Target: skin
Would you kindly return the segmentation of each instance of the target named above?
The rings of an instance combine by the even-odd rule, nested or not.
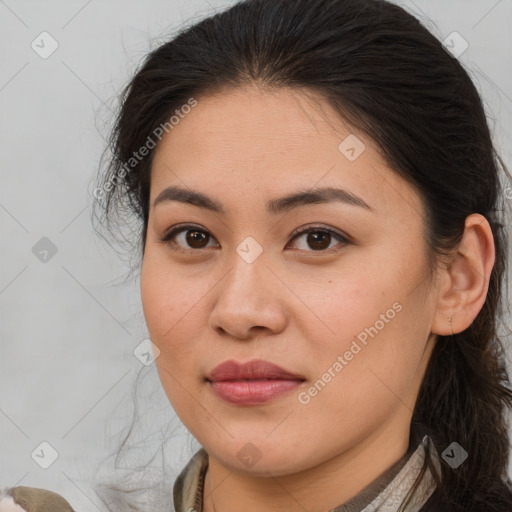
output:
[[[252,86],[205,96],[158,145],[152,167],[148,229],[141,271],[142,304],[150,337],[161,353],[155,362],[165,391],[179,418],[210,455],[204,497],[204,512],[280,510],[318,512],[340,505],[358,493],[406,453],[413,407],[437,336],[461,331],[471,324],[484,303],[494,258],[493,236],[486,219],[476,213],[467,218],[464,237],[458,249],[437,268],[432,283],[428,277],[424,206],[418,193],[386,163],[374,142],[354,129],[316,95],[289,89],[267,90]],[[299,388],[261,406],[240,406],[227,403],[214,394],[204,376],[227,358],[242,362],[255,358],[267,360],[306,378]],[[343,188],[362,198],[372,210],[337,202],[301,206],[289,212],[273,215],[265,212],[266,201],[300,190],[328,186]],[[309,389],[351,345],[355,337],[378,320],[397,302],[403,307],[306,405],[298,400],[298,393]],[[169,185],[205,193],[224,206],[223,214],[175,201],[166,201],[153,206],[154,199]],[[187,243],[186,231],[177,234],[172,241],[161,242],[170,227],[191,222],[207,236],[201,243]],[[365,150],[352,162],[337,147],[351,133],[365,143]],[[237,247],[250,235],[264,251],[250,264],[237,253]],[[326,248],[318,250],[307,234],[292,236],[297,228],[310,226],[323,234]],[[261,458],[249,468],[236,454],[249,442],[256,447]],[[347,238],[348,244],[325,233],[325,229],[337,230]]]

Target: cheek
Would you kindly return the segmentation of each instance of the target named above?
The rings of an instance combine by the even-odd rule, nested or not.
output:
[[[317,283],[311,283],[311,288],[302,288],[303,292],[297,291],[303,302],[311,311],[309,325],[321,334],[326,343],[335,343],[337,348],[341,348],[368,325],[373,324],[380,314],[391,308],[398,294],[395,288],[390,289],[394,284],[385,281],[390,278],[387,273],[369,271],[369,267],[361,263],[359,267],[354,267],[348,272],[343,271],[320,287]]]
[[[304,292],[304,297],[309,297],[309,302],[316,315],[308,315],[309,320],[300,328],[305,337],[316,342],[309,345],[311,360],[316,362],[317,379],[330,370],[341,355],[343,369],[337,364],[337,375],[345,374],[344,379],[336,379],[339,384],[351,388],[361,385],[383,387],[377,378],[381,377],[393,388],[401,388],[413,378],[429,333],[429,308],[425,295],[424,286],[418,284],[424,281],[425,270],[420,257],[404,266],[402,256],[396,254],[381,252],[380,258],[372,257],[353,266],[351,271],[335,278],[323,286],[324,294]]]
[[[184,388],[189,392],[194,391],[190,381],[191,375],[190,368],[198,368],[197,349],[191,342],[194,338],[198,339],[191,330],[193,324],[186,321],[193,316],[188,295],[184,293],[184,283],[176,278],[176,272],[171,274],[165,270],[166,266],[163,262],[159,262],[150,253],[146,253],[142,266],[140,282],[143,311],[150,339],[159,349],[160,353],[155,362],[162,386],[173,408],[180,412],[180,417],[186,414],[187,405],[189,400],[187,393],[183,393]]]
[[[309,407],[309,415],[329,424],[329,419],[348,436],[367,432],[386,420],[393,410],[405,415],[414,406],[410,394],[415,382],[424,344],[414,324],[413,316],[408,316],[409,305],[397,302],[390,304],[384,301],[385,307],[373,309],[363,307],[359,310],[354,307],[353,313],[346,311],[338,316],[339,338],[334,342],[328,343],[320,338],[316,346],[310,344],[311,378],[308,387],[300,397],[300,403],[310,402],[305,406],[304,415]],[[340,434],[333,431],[334,439]]]
[[[199,303],[201,297],[200,286],[193,286],[189,279],[185,279],[182,272],[177,271],[157,253],[156,254],[148,250],[144,258],[141,270],[140,287],[144,315],[149,332],[154,338],[153,343],[164,345],[166,339],[171,338],[174,332],[181,327],[181,323],[186,323],[188,313],[193,314],[193,307]]]
[[[156,362],[159,371],[168,373],[181,377],[190,372],[189,368],[197,368],[200,353],[197,346],[207,321],[205,306],[209,287],[209,283],[204,278],[195,278],[188,276],[174,268],[159,255],[148,251],[143,261],[140,281],[142,306],[147,327],[151,341],[157,346],[161,353]],[[166,386],[172,386],[172,377],[165,377]]]
[[[151,258],[146,255],[144,261],[141,272],[141,297],[143,310],[146,323],[153,343],[157,344],[171,323],[171,318],[175,313],[175,301],[168,295],[173,293],[167,285],[166,280],[161,278],[161,275],[151,263]]]
[[[152,255],[147,253],[143,262],[140,281],[142,305],[146,324],[150,339],[160,350],[160,354],[156,361],[156,365],[165,387],[172,386],[173,379],[164,375],[168,373],[173,376],[175,370],[170,365],[174,362],[178,362],[178,358],[183,357],[183,351],[178,345],[181,338],[178,334],[181,326],[180,321],[185,315],[183,303],[178,297],[179,283],[173,282],[164,270],[165,266],[160,265]]]

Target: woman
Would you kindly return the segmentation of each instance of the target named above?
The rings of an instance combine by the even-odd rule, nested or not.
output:
[[[141,297],[161,383],[177,415],[201,446],[174,484],[174,510],[214,512],[251,511],[512,511],[512,496],[507,471],[509,444],[505,414],[512,400],[498,333],[507,247],[501,217],[500,162],[492,143],[481,100],[467,73],[443,45],[404,9],[381,0],[248,0],[194,25],[150,54],[127,88],[112,139],[113,157],[95,194],[109,224],[115,213],[127,208],[141,218]]]

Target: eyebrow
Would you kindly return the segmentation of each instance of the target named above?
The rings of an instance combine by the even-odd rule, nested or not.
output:
[[[269,214],[276,215],[299,207],[308,205],[332,202],[339,202],[373,211],[373,208],[366,203],[362,198],[344,189],[328,187],[300,191],[278,198],[269,200],[266,207]],[[225,210],[221,203],[203,193],[175,186],[171,186],[164,189],[153,202],[153,208],[159,204],[169,201],[175,201],[203,208],[217,213],[224,214]]]

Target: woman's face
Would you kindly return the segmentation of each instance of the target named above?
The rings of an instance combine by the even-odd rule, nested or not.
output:
[[[141,275],[142,302],[150,338],[160,351],[156,363],[165,392],[179,417],[208,453],[227,468],[254,474],[284,475],[311,468],[338,455],[353,456],[365,450],[374,457],[395,445],[406,449],[412,410],[436,336],[430,331],[435,310],[435,288],[429,288],[423,204],[414,189],[387,165],[370,139],[356,132],[325,104],[313,96],[284,88],[272,93],[253,87],[204,97],[184,114],[157,146],[152,168],[148,229]],[[256,359],[270,362],[302,379],[260,381],[213,383],[206,378],[217,365],[228,360],[244,363]],[[189,225],[164,241],[171,228]],[[305,192],[303,200],[282,199]],[[310,200],[313,193],[325,199]],[[209,201],[193,199],[194,193]],[[281,391],[273,396],[269,388]]]

